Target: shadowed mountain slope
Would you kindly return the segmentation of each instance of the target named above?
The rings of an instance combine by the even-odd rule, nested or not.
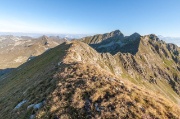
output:
[[[137,33],[135,33],[130,36],[124,36],[119,30],[115,30],[115,31],[108,33],[100,35],[98,35],[82,38],[81,41],[86,43],[88,44],[99,52],[102,53],[106,53],[108,52],[114,55],[120,51],[122,53],[127,53],[136,54],[138,50],[139,46],[140,38],[141,36]]]

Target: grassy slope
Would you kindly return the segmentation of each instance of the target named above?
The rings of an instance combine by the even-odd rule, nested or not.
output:
[[[130,118],[155,118],[159,119],[164,118],[179,118],[178,114],[180,110],[175,104],[169,101],[160,95],[141,88],[127,81],[125,81],[114,76],[110,73],[106,72],[105,70],[101,70],[94,65],[78,64],[68,65],[67,69],[64,69],[56,75],[56,79],[59,80],[57,87],[54,91],[49,97],[47,105],[40,110],[37,115],[37,118],[41,118],[45,119],[50,117],[53,118],[57,116],[61,118],[86,118],[89,116],[99,118],[97,117],[106,118],[119,118],[123,119]],[[90,100],[90,104],[89,108],[90,112],[86,111],[85,106],[86,100]],[[98,112],[95,107],[97,103],[102,112]]]
[[[56,72],[57,62],[60,62],[65,55],[66,54],[66,50],[68,49],[70,45],[68,45],[62,44],[54,49],[47,52],[41,55],[25,64],[21,65],[23,66],[18,67],[18,70],[16,70],[10,74],[7,78],[1,81],[0,86],[0,114],[1,112],[0,118],[8,118],[13,117],[14,113],[11,113],[16,105],[24,99],[29,100],[29,103],[36,103],[42,100],[53,90],[55,83],[53,79],[52,81],[53,75]],[[23,118],[23,115],[19,116]],[[45,91],[45,92],[42,91],[46,90]]]

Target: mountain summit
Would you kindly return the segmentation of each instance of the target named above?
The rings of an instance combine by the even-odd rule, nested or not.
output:
[[[120,38],[125,36],[119,31],[121,30],[116,30],[114,31],[113,31],[109,33],[95,35],[91,37],[88,37],[82,38],[82,42],[83,41],[89,44],[96,44],[101,42],[105,40],[107,41],[109,39],[116,38]]]
[[[108,52],[114,55],[115,54],[118,52],[122,52],[126,53],[128,52],[134,54],[137,52],[139,43],[140,41],[140,34],[136,33],[133,34],[129,36],[124,36],[119,30],[115,30],[115,31],[109,33],[103,34],[82,38],[81,41],[86,43],[93,47],[95,49],[99,52],[104,53]]]

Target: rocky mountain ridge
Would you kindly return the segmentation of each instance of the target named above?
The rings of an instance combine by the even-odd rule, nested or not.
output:
[[[180,117],[179,100],[180,100],[179,93],[179,49],[176,45],[168,44],[160,40],[154,35],[139,36],[138,34],[133,34],[138,38],[129,37],[125,37],[127,41],[125,45],[121,46],[119,51],[113,52],[107,47],[103,47],[103,50],[97,49],[91,45],[78,41],[67,42],[55,47],[27,62],[16,69],[9,74],[2,77],[0,81],[0,118],[35,118],[39,119],[52,118],[90,118],[120,118],[124,119],[129,118],[173,118],[177,119]],[[121,41],[121,37],[116,36],[117,39],[110,39],[115,35],[108,35],[107,33],[108,43],[117,41]],[[97,44],[106,44],[106,39],[96,39]],[[135,49],[138,50],[134,53],[131,49]]]
[[[158,88],[169,87],[168,84],[179,96],[180,92],[180,87],[179,89],[180,83],[180,69],[179,71],[180,63],[180,48],[177,46],[173,44],[167,44],[163,41],[159,39],[156,35],[152,34],[144,36],[141,36],[137,33],[130,36],[124,37],[124,39],[116,37],[115,39],[112,35],[112,38],[105,39],[102,41],[96,44],[88,44],[97,51],[101,53],[107,53],[102,55],[105,56],[109,55],[108,56],[108,61],[109,71],[117,75],[120,75],[124,77],[128,77],[129,80],[132,79],[131,81],[135,83],[139,84],[152,90],[157,90],[153,87],[155,86],[150,86],[145,83],[148,82],[152,82],[156,83],[160,81],[161,84],[158,84]],[[169,97],[176,99],[177,95],[170,92],[168,93],[172,96]],[[92,39],[94,36],[90,37],[85,39]],[[83,39],[81,40],[84,42],[90,43]],[[108,42],[106,45],[106,41],[110,41],[110,46]],[[137,36],[132,40],[132,36]],[[121,41],[121,44],[118,43]],[[112,53],[110,54],[109,54],[107,52]],[[103,48],[102,46],[103,43]],[[179,98],[178,101],[179,103]]]

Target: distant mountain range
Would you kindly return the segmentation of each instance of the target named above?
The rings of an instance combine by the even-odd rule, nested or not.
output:
[[[59,34],[45,33],[27,33],[13,32],[0,32],[0,36],[3,35],[8,35],[19,36],[19,37],[23,36],[27,36],[35,38],[37,38],[44,35],[49,36],[57,36],[61,38],[66,38],[68,39],[81,38],[89,35],[87,34]]]
[[[159,35],[157,36],[162,40],[166,41],[168,43],[172,43],[178,45],[180,48],[180,37],[166,37]]]
[[[92,35],[94,34],[55,34],[45,33],[47,34],[39,33],[28,33],[12,32],[0,32],[0,36],[5,35],[10,35],[22,37],[20,36],[26,36],[30,37],[37,38],[44,35],[49,36],[57,36],[61,38],[65,38],[70,40],[73,39],[77,39],[85,37]],[[180,37],[167,37],[160,35],[157,36],[162,40],[163,40],[168,43],[173,43],[179,46],[180,48]]]
[[[20,36],[7,35],[3,35],[1,36],[0,37],[0,69],[13,68],[15,68],[34,57],[39,55],[48,50],[58,45],[67,40],[66,38],[61,38],[53,36],[47,37],[49,36],[42,36],[37,38],[33,38],[28,36],[24,36],[18,37]]]

